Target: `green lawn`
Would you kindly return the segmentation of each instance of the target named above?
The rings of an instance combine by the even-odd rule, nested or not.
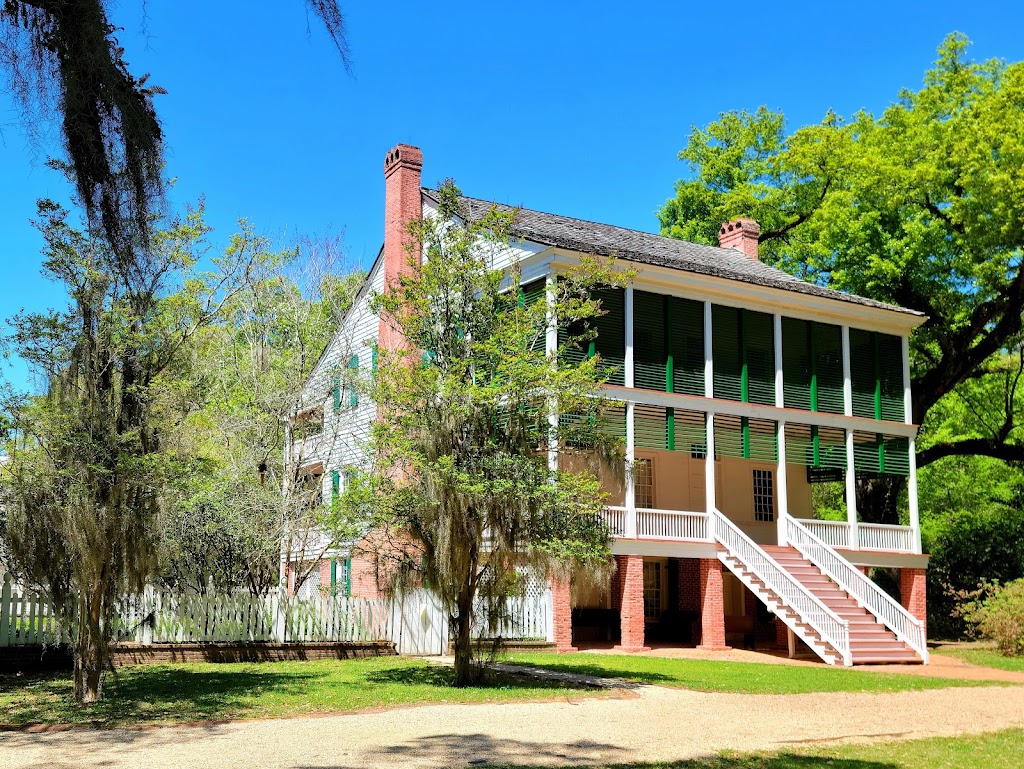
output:
[[[1024,748],[1024,730],[1009,730],[985,735],[950,738],[938,738],[857,745],[845,745],[810,747],[793,751],[751,754],[732,754],[671,763],[645,764],[635,763],[609,766],[602,769],[817,769],[822,766],[831,769],[1019,769]]]
[[[885,692],[930,689],[977,685],[993,685],[992,683],[932,678],[914,675],[890,674],[821,666],[801,666],[704,660],[669,659],[656,657],[597,654],[514,654],[503,658],[508,662],[597,676],[624,679],[640,683],[687,688],[701,691],[751,693],[790,694],[813,692],[843,692],[866,691]]]
[[[338,661],[334,660],[256,664],[211,664],[147,665],[123,668],[105,677],[103,702],[83,707],[73,701],[71,681],[67,674],[32,677],[0,676],[0,724],[84,724],[100,727],[152,723],[175,723],[203,720],[298,716],[425,703],[472,703],[602,695],[601,691],[507,675],[491,675],[483,686],[456,690],[451,685],[452,671],[417,660],[393,657]]]
[[[1003,656],[993,647],[958,647],[954,645],[940,647],[932,650],[936,653],[958,658],[970,664],[1018,672],[1024,672],[1024,656],[1012,657]]]

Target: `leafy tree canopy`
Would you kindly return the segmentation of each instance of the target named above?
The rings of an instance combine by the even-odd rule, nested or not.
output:
[[[913,416],[923,427],[918,460],[920,466],[954,455],[985,455],[1011,461],[1024,460],[1019,420],[1021,403],[1016,391],[1024,284],[1021,260],[1024,234],[1024,63],[976,62],[967,57],[968,39],[956,33],[945,39],[920,91],[906,90],[879,116],[863,111],[846,120],[830,112],[821,123],[787,133],[784,117],[763,107],[754,112],[729,112],[702,130],[694,127],[680,156],[693,171],[659,213],[663,235],[715,244],[719,223],[738,216],[753,217],[761,223],[760,250],[764,261],[816,282],[921,311],[929,318],[912,337]],[[935,405],[959,392],[976,401],[979,387],[987,392],[986,419],[973,419],[969,432],[948,432],[931,416]]]

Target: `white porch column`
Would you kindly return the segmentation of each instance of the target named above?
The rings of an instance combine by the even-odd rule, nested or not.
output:
[[[637,538],[637,529],[635,494],[635,479],[633,469],[635,458],[635,404],[629,401],[626,406],[626,469],[625,504],[626,508],[625,535],[629,538]],[[625,347],[624,370],[624,385],[628,388],[634,387],[634,287],[630,285],[625,288]]]
[[[715,458],[714,422],[714,414],[709,412],[706,416],[706,446],[705,469],[705,485],[706,511],[710,514],[716,507]],[[704,319],[705,397],[713,398],[713,363],[712,324],[712,306],[710,302],[704,302]]]
[[[854,438],[853,431],[845,430],[846,451],[845,491],[848,521],[850,528],[850,548],[859,549],[858,515],[856,499],[856,481],[854,461]],[[842,350],[844,415],[852,417],[852,384],[850,342],[850,327],[844,324],[841,328]]]
[[[557,355],[558,343],[558,332],[555,314],[556,285],[557,277],[553,272],[549,272],[546,279],[547,324],[545,342],[546,355],[550,361],[554,361]],[[548,412],[549,431],[548,463],[549,471],[554,472],[558,470],[558,447],[556,437],[558,425],[558,413],[552,406]]]
[[[778,545],[787,545],[787,540],[785,529],[785,518],[789,516],[788,505],[788,497],[785,430],[785,422],[780,420],[777,427],[777,439],[778,463],[776,476],[777,484],[778,513],[777,517]]]
[[[908,485],[908,492],[909,524],[911,528],[916,553],[922,553],[922,548],[919,515],[916,467],[916,438],[911,438],[908,444],[909,462]],[[913,411],[909,357],[909,336],[903,336],[901,340],[903,371],[905,424],[913,424]]]
[[[778,459],[776,477],[778,508],[776,517],[777,523],[778,542],[781,546],[786,544],[785,519],[789,514],[788,509],[788,495],[785,441],[785,423],[782,419],[777,422],[777,441]],[[775,406],[780,409],[785,407],[784,388],[782,323],[782,316],[777,313],[773,316],[774,330],[775,399]]]

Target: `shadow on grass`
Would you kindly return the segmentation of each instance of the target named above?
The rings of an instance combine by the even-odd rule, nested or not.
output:
[[[368,682],[385,685],[395,685],[443,687],[454,687],[454,668],[437,665],[430,665],[422,667],[399,667],[368,672],[365,677]],[[485,670],[479,680],[473,685],[472,689],[515,689],[588,690],[594,688],[585,684],[540,678],[529,675]],[[543,669],[549,666],[529,666]]]
[[[667,683],[678,683],[678,677],[647,670],[610,668],[599,665],[573,661],[569,662],[548,661],[540,662],[525,661],[517,658],[499,660],[509,664],[525,668],[532,668],[555,671],[561,673],[608,679],[620,679],[655,685]]]
[[[272,692],[299,691],[317,677],[315,673],[303,674],[293,671],[278,673],[248,669],[198,670],[183,668],[142,666],[119,670],[104,676],[103,699],[97,703],[81,705],[74,701],[71,680],[67,675],[45,675],[0,679],[0,697],[11,697],[2,720],[5,724],[80,724],[98,727],[108,727],[148,721],[182,722],[227,719],[240,715],[257,703],[261,697]]]

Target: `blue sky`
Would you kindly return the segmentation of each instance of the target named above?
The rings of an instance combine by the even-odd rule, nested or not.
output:
[[[975,58],[1024,59],[1019,10],[1014,2],[690,3],[518,2],[514,3],[370,2],[345,1],[353,70],[347,74],[317,19],[307,17],[302,0],[228,0],[163,3],[122,0],[112,10],[130,66],[170,92],[156,102],[167,138],[168,173],[178,179],[172,202],[179,206],[205,195],[215,243],[225,243],[239,217],[248,217],[260,231],[286,244],[299,236],[342,232],[351,261],[367,267],[380,246],[383,217],[383,156],[392,145],[403,141],[423,148],[425,184],[453,176],[469,195],[651,231],[657,230],[656,212],[686,168],[676,159],[691,125],[705,125],[727,110],[767,106],[784,111],[791,127],[819,120],[829,108],[846,115],[862,108],[880,112],[904,87],[917,88],[944,35],[956,29],[972,38]],[[12,102],[0,94],[0,316],[61,304],[61,293],[39,276],[39,237],[29,224],[38,196],[66,197],[66,183],[42,164],[58,145],[29,146]],[[27,380],[23,364],[5,363],[2,376],[20,386]]]

